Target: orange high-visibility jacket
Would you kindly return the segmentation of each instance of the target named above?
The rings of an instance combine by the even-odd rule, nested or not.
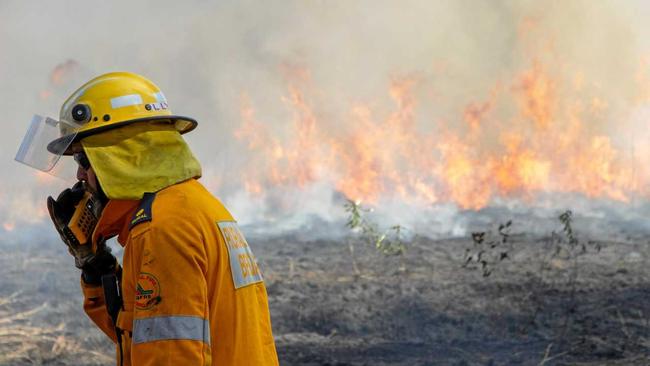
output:
[[[191,179],[161,190],[154,195],[145,195],[142,201],[109,201],[96,228],[95,237],[119,235],[118,240],[124,247],[121,287],[123,305],[117,316],[117,333],[107,312],[102,287],[81,283],[85,299],[84,309],[90,318],[115,342],[119,334],[121,346],[117,346],[118,364],[139,366],[152,365],[279,365],[272,335],[266,290],[257,264],[247,243],[227,209],[196,180]]]

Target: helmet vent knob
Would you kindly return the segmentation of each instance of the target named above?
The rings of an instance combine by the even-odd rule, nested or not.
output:
[[[81,123],[85,123],[89,121],[91,117],[91,113],[90,109],[87,105],[83,104],[78,104],[73,107],[71,112],[72,116],[73,119],[77,122]]]

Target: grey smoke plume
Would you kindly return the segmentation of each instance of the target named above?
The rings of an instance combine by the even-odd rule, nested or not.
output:
[[[186,137],[205,169],[204,183],[219,195],[243,223],[265,223],[278,230],[300,227],[309,218],[340,219],[343,196],[330,181],[317,179],[304,187],[266,187],[269,194],[259,197],[244,191],[241,172],[248,172],[259,153],[233,136],[242,123],[242,97],[248,98],[258,120],[285,142],[294,138],[289,128],[295,111],[287,106],[288,86],[297,79],[320,126],[335,137],[354,127],[350,112],[359,102],[370,106],[378,115],[389,115],[396,107],[388,92],[393,79],[406,78],[415,80],[412,89],[416,129],[425,135],[444,126],[463,132],[467,128],[462,116],[467,104],[488,101],[495,88],[509,93],[515,77],[538,61],[563,84],[575,86],[568,91],[559,87],[556,92],[558,100],[583,88],[608,105],[603,116],[587,124],[589,131],[610,136],[616,147],[631,156],[642,153],[649,140],[647,103],[650,99],[650,69],[642,63],[650,56],[650,29],[645,16],[650,7],[645,1],[553,1],[549,2],[521,1],[482,2],[474,1],[199,1],[129,1],[93,2],[78,0],[50,2],[0,1],[0,103],[6,132],[0,135],[3,177],[0,189],[0,220],[6,231],[42,222],[44,196],[60,191],[66,182],[43,182],[30,169],[12,161],[32,113],[56,116],[63,99],[85,80],[107,71],[126,70],[140,73],[155,81],[164,91],[175,113],[193,116],[200,121],[199,129]],[[427,216],[393,198],[385,200],[384,216],[400,217],[418,229],[450,234],[463,233],[466,223],[453,204],[425,205]],[[512,104],[495,107],[492,117],[512,124]],[[52,80],[52,71],[58,66],[63,69],[61,79]],[[496,137],[490,137],[485,146],[497,143]],[[306,72],[307,80],[292,73]],[[646,201],[640,198],[632,204],[640,206]]]

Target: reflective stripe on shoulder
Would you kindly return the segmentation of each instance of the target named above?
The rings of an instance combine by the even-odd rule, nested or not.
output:
[[[136,344],[162,340],[194,340],[203,342],[210,346],[210,332],[209,321],[200,317],[186,316],[159,316],[139,319],[135,319],[133,323],[133,330],[132,343]]]

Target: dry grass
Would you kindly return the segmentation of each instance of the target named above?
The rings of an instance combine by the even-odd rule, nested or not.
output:
[[[81,308],[81,298],[76,271],[71,265],[67,256],[46,250],[40,253],[9,248],[0,252],[0,274],[3,279],[3,285],[0,289],[0,365],[114,365],[114,357],[110,346],[96,328],[91,325]]]

